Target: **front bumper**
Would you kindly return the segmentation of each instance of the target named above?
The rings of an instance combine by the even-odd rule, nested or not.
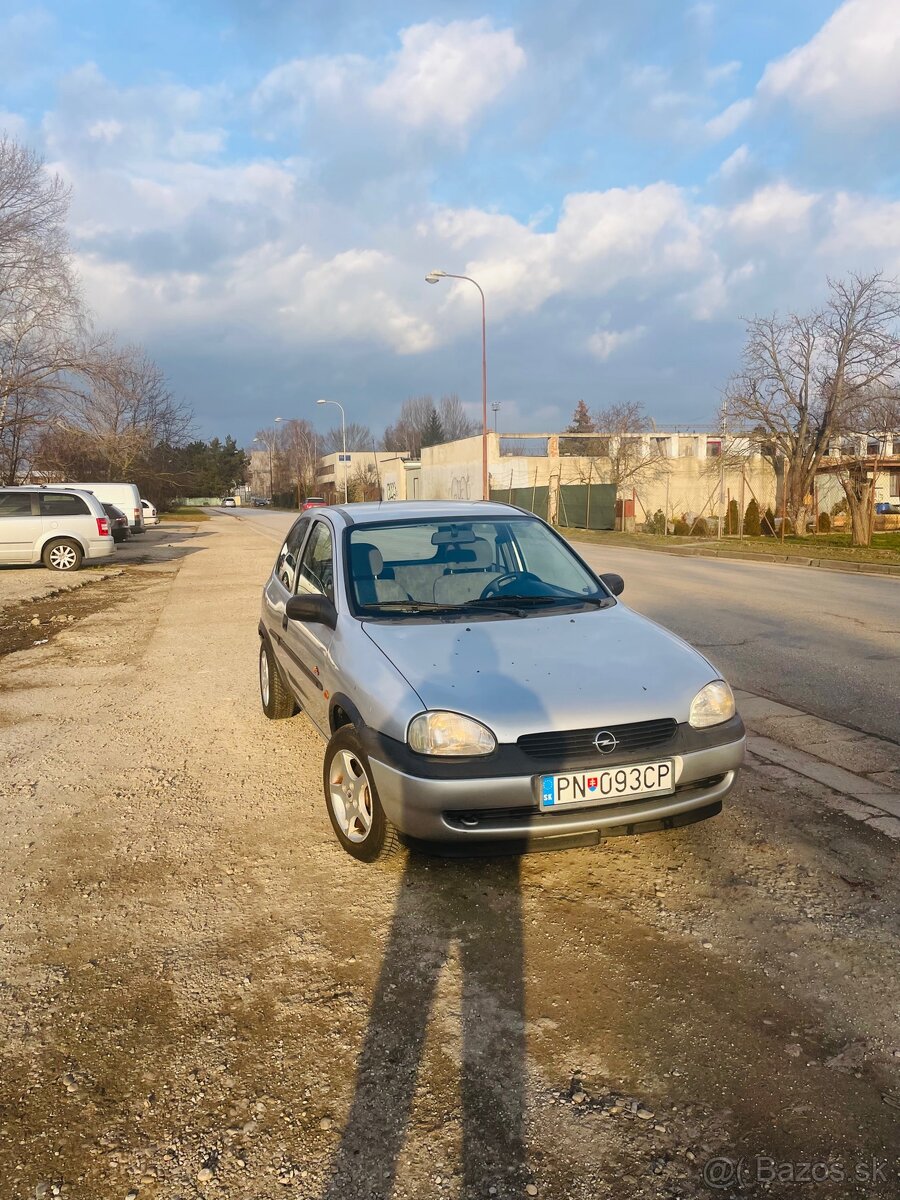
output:
[[[674,826],[716,814],[733,786],[744,755],[744,728],[738,717],[721,730],[728,740],[677,753],[651,752],[644,759],[672,758],[674,765],[676,791],[669,795],[545,812],[539,808],[534,781],[536,776],[574,769],[569,765],[540,764],[527,774],[502,775],[480,774],[478,761],[468,761],[469,777],[460,776],[460,763],[454,771],[440,764],[427,776],[410,769],[410,762],[386,761],[383,739],[366,739],[369,762],[382,805],[390,821],[407,837],[426,842],[516,842],[527,844],[546,839],[584,836],[584,840]]]

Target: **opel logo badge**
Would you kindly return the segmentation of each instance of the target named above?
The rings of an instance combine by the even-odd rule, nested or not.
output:
[[[594,745],[599,752],[605,754],[610,754],[616,749],[619,743],[614,734],[607,730],[601,730],[596,735],[594,739]]]

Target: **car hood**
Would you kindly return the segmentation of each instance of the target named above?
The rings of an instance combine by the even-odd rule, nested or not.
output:
[[[408,681],[428,709],[447,709],[471,715],[490,726],[500,742],[513,742],[522,734],[670,717],[686,722],[693,697],[707,683],[719,676],[706,659],[679,638],[620,603],[611,608],[528,617],[446,622],[365,622],[366,633]]]

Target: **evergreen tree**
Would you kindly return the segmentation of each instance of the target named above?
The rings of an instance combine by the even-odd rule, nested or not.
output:
[[[421,443],[423,447],[438,445],[444,441],[444,433],[442,423],[437,410],[433,408],[428,417],[422,432]]]
[[[596,424],[585,402],[581,399],[574,410],[572,420],[566,428],[565,433],[587,433],[596,432]],[[560,440],[560,454],[567,456],[594,456],[596,449],[596,439],[576,439],[567,437]]]
[[[731,499],[728,505],[726,525],[726,533],[730,535],[735,535],[739,533],[740,520],[738,503],[736,499]]]
[[[746,536],[757,537],[761,535],[761,525],[759,505],[755,498],[751,498],[747,506],[744,518],[744,533]]]

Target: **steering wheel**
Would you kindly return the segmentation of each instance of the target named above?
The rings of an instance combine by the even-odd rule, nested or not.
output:
[[[500,595],[504,585],[518,578],[520,572],[510,571],[490,581],[481,592],[480,599],[486,599]]]

